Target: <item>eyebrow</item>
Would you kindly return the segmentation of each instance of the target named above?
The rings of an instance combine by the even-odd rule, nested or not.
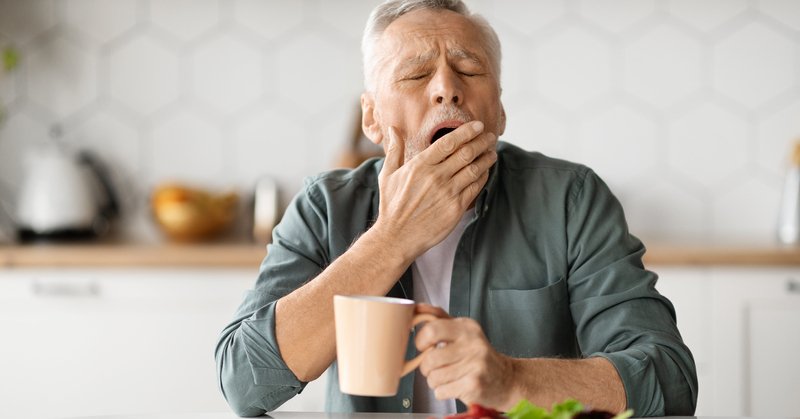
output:
[[[479,59],[477,55],[467,50],[459,48],[451,48],[447,50],[448,57],[452,57],[469,60],[477,64],[481,64],[481,60]]]
[[[415,68],[424,64],[439,56],[438,51],[430,51],[423,54],[419,54],[400,63],[396,68],[397,72],[403,73],[407,71],[411,68]],[[481,64],[482,62],[476,54],[461,48],[448,48],[447,53],[448,57],[468,60],[476,64]]]

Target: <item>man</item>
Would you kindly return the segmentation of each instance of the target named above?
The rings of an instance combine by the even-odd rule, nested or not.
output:
[[[288,209],[274,235],[254,290],[249,291],[233,322],[223,332],[215,352],[222,391],[233,409],[241,416],[259,415],[278,407],[331,366],[327,406],[330,411],[377,411],[450,413],[474,402],[506,411],[523,398],[545,407],[571,396],[592,407],[616,412],[631,407],[637,416],[692,415],[698,392],[694,363],[677,330],[673,306],[653,288],[657,277],[642,267],[643,245],[628,233],[621,206],[600,179],[586,167],[527,152],[497,140],[505,128],[505,113],[500,98],[500,50],[496,35],[483,19],[470,13],[460,0],[398,0],[382,4],[370,15],[363,42],[366,93],[362,94],[363,128],[368,137],[385,148],[386,160],[372,160],[351,171],[334,171],[310,179]],[[417,310],[436,314],[441,319],[427,323],[413,337],[410,353],[432,348],[417,372],[402,379],[398,396],[385,398],[349,396],[338,391],[332,301],[335,294],[391,295],[423,302]]]

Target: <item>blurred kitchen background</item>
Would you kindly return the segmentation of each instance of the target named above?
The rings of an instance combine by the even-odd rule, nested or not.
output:
[[[8,115],[0,134],[0,173],[5,191],[12,191],[21,180],[25,153],[48,140],[51,124],[62,124],[65,141],[77,148],[92,149],[114,169],[127,204],[126,225],[145,209],[146,195],[160,182],[175,180],[201,186],[250,191],[260,176],[273,176],[281,187],[283,204],[300,189],[304,177],[333,167],[349,146],[362,82],[359,44],[363,24],[375,1],[55,1],[10,1],[0,2],[0,42],[20,49],[20,69],[2,77],[2,100]],[[503,140],[557,157],[584,162],[603,176],[623,202],[633,233],[654,239],[719,238],[771,239],[775,233],[781,190],[793,140],[800,139],[800,4],[792,0],[552,1],[523,2],[470,1],[498,30],[503,46],[503,98],[508,114],[508,128]],[[140,236],[148,224],[139,223],[126,231]]]
[[[254,189],[260,180],[272,179],[279,190],[278,213],[301,188],[303,177],[340,166],[347,155],[375,152],[358,136],[358,99],[362,86],[360,39],[365,20],[377,1],[169,0],[1,0],[0,5],[0,47],[12,47],[18,55],[18,67],[0,75],[0,100],[5,118],[0,125],[0,199],[9,213],[16,207],[28,159],[53,140],[54,125],[59,127],[62,150],[90,150],[107,166],[122,209],[115,226],[120,242],[159,243],[165,239],[153,219],[151,198],[156,189],[172,182],[216,193],[235,192],[241,200],[233,231],[225,240],[249,243]],[[474,0],[466,2],[490,21],[503,44],[503,98],[509,119],[504,141],[593,167],[607,182],[625,207],[631,231],[649,244],[684,243],[697,250],[707,244],[738,243],[763,245],[767,254],[775,244],[780,204],[794,142],[800,139],[800,0],[570,0],[504,1]],[[661,284],[678,307],[679,325],[698,359],[701,387],[699,414],[800,416],[800,401],[781,394],[800,394],[798,272],[800,256],[778,247],[779,257],[741,267],[743,257],[664,262]],[[65,310],[85,322],[93,313],[84,303],[117,313],[125,327],[139,328],[141,307],[131,289],[156,277],[175,282],[174,294],[187,299],[182,281],[205,281],[205,296],[188,304],[201,316],[188,318],[168,307],[156,312],[177,322],[208,320],[217,333],[230,317],[242,290],[251,285],[264,248],[259,247],[251,265],[221,262],[214,272],[184,261],[132,264],[125,270],[63,256],[72,269],[65,270],[52,258],[12,260],[22,246],[9,245],[5,270],[0,269],[0,287],[13,285],[0,299],[21,295],[16,306],[0,303],[0,313],[18,316],[0,325],[30,334],[40,323],[26,312],[37,296],[45,295],[41,308],[66,303]],[[165,389],[154,389],[147,404],[109,402],[127,389],[108,384],[138,370],[129,365],[118,376],[90,375],[83,384],[100,392],[95,399],[64,398],[70,414],[225,409],[213,386],[213,367],[190,381],[205,381],[211,404],[198,403],[191,395],[160,399]],[[42,398],[34,379],[28,388],[6,377],[0,385],[0,417],[4,407],[17,417]],[[213,315],[197,307],[222,294],[212,284],[220,275],[233,278],[223,286],[230,297]],[[198,328],[197,335],[205,345],[194,357],[209,368],[214,338]],[[92,369],[61,354],[55,370],[71,365],[76,376]],[[796,332],[763,335],[758,325],[777,322]],[[85,326],[86,341],[97,342],[110,328]],[[140,374],[130,385],[170,382],[166,373],[158,381]],[[169,362],[146,361],[167,369],[187,354],[177,350]],[[6,332],[0,352],[24,341]],[[138,340],[138,352],[158,356],[151,342]],[[146,307],[162,307],[170,294],[160,292]],[[39,335],[41,346],[62,344],[58,340]],[[125,337],[105,355],[131,344]],[[15,348],[15,357],[32,356],[29,349]],[[55,385],[70,387],[72,372]],[[161,324],[165,318],[155,316],[151,325]],[[318,407],[314,400],[298,409]],[[66,315],[63,327],[76,324]],[[176,393],[184,380],[173,381]]]

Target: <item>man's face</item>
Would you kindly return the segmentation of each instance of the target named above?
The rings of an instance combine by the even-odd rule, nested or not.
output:
[[[489,59],[484,41],[477,27],[466,18],[454,12],[438,10],[417,10],[402,16],[389,25],[375,46],[375,91],[362,94],[363,127],[367,135],[373,142],[382,143],[387,147],[388,127],[393,126],[405,141],[405,162],[429,147],[440,128],[454,128],[470,120],[482,120],[487,130],[499,137],[505,129],[505,115],[501,101],[498,74]]]

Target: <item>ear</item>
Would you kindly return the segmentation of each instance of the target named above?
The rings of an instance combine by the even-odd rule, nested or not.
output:
[[[375,144],[381,144],[383,137],[379,124],[375,116],[375,102],[373,94],[365,91],[361,96],[362,124],[362,129],[366,136]]]
[[[506,113],[504,107],[501,102],[501,112],[499,124],[498,128],[498,132],[496,133],[497,137],[500,137],[504,133],[506,125]]]

